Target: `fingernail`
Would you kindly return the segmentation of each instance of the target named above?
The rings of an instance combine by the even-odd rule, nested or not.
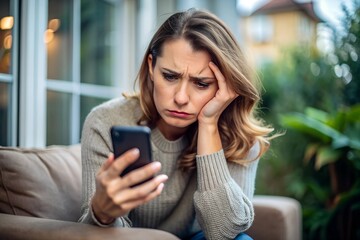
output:
[[[139,155],[140,152],[138,148],[135,148],[132,150],[132,154],[135,155]]]
[[[165,182],[168,178],[168,176],[166,175],[161,175],[162,178]]]
[[[158,170],[161,166],[160,162],[153,162],[152,167],[152,168],[157,170],[157,168]]]

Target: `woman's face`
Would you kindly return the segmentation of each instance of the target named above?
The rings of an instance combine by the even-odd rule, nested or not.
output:
[[[153,96],[156,108],[160,116],[157,126],[167,139],[174,140],[183,135],[189,126],[196,121],[199,114],[204,105],[214,97],[218,88],[217,81],[209,66],[211,59],[209,53],[205,51],[194,51],[188,41],[181,39],[177,39],[169,42],[165,42],[162,48],[162,55],[157,57],[156,65],[152,69],[152,56],[149,55],[148,60],[150,75],[154,85]]]

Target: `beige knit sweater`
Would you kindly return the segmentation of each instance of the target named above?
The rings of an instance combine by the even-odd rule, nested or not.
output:
[[[207,239],[232,239],[241,232],[247,230],[253,222],[254,213],[251,201],[253,196],[255,179],[258,160],[254,161],[246,167],[236,164],[227,162],[222,150],[213,154],[196,157],[197,171],[183,172],[177,168],[177,160],[181,152],[188,144],[185,138],[181,138],[175,141],[166,140],[156,127],[151,134],[153,156],[154,160],[161,162],[162,166],[161,173],[166,174],[169,178],[160,196],[150,202],[135,209],[125,217],[118,218],[111,226],[122,227],[141,227],[159,229],[170,232],[183,239],[188,237],[199,231],[203,231]],[[85,121],[82,136],[82,148],[83,194],[82,216],[79,220],[80,222],[102,226],[95,218],[88,203],[95,191],[95,176],[102,163],[106,160],[109,153],[113,151],[109,132],[112,125],[136,125],[141,113],[138,100],[132,99],[113,99],[93,109]],[[249,158],[255,158],[259,150],[258,143],[249,152]]]

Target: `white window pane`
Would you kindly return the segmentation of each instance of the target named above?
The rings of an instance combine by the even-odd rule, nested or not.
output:
[[[0,12],[0,73],[11,73],[11,51],[13,43],[13,35],[14,17],[10,15],[10,0],[3,0],[1,1]]]
[[[10,85],[6,83],[1,83],[0,81],[0,145],[5,146],[9,145],[8,137],[9,139],[9,131],[8,131],[10,127],[8,122],[10,111],[9,107],[10,105],[9,101],[10,97],[9,95],[10,91]]]
[[[60,1],[56,0],[48,0],[48,22],[47,29],[45,35],[45,41],[47,45],[47,79],[53,79],[69,81],[73,81],[71,72],[72,62],[72,57],[73,45],[72,41],[73,21],[73,0],[64,0]]]
[[[273,33],[273,28],[271,18],[267,16],[263,15],[259,15],[252,18],[249,31],[253,41],[259,43],[263,43],[271,41]]]
[[[121,66],[118,60],[120,57],[119,48],[123,48],[122,39],[128,37],[123,35],[121,17],[122,1],[109,1],[87,0],[82,0],[81,5],[81,82],[84,83],[111,86],[119,85],[120,78],[119,80]]]
[[[71,129],[70,113],[71,115],[71,94],[53,91],[47,91],[47,138],[46,145],[60,144],[61,145],[67,145],[71,143],[71,139],[70,135]]]
[[[83,124],[87,115],[88,115],[92,108],[108,100],[110,100],[109,99],[94,97],[85,96],[81,96],[80,101],[81,116],[80,117],[80,130],[79,134],[81,135],[81,132]]]

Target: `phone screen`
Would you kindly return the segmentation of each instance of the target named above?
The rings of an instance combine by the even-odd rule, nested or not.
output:
[[[150,135],[151,131],[150,128],[143,126],[113,126],[111,129],[111,135],[115,159],[121,155],[128,150],[134,148],[138,148],[140,152],[139,158],[122,172],[120,176],[124,176],[131,171],[152,162],[152,152],[151,148]]]

